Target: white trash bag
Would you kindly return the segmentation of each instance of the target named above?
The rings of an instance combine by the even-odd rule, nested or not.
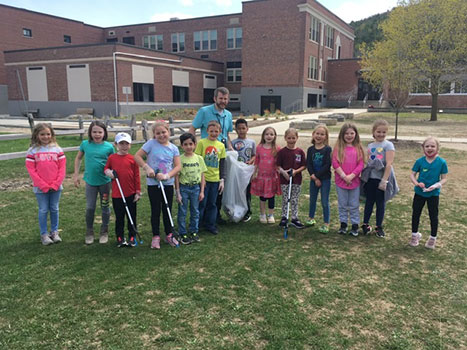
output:
[[[235,151],[226,151],[225,170],[226,177],[222,201],[222,206],[224,211],[232,221],[237,222],[243,219],[248,210],[248,207],[246,197],[246,189],[249,184],[255,168],[254,165],[248,165],[238,160],[238,153]]]

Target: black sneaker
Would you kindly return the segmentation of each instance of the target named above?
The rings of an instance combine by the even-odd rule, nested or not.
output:
[[[347,234],[347,224],[342,222],[340,227],[338,231],[338,234],[344,235]]]
[[[123,237],[117,237],[117,247],[124,247],[128,245],[126,239]]]
[[[215,227],[213,228],[207,229],[207,231],[214,235],[217,235],[218,233],[217,227],[216,229]]]
[[[136,242],[135,238],[136,237],[132,236],[130,238],[129,236],[128,246],[133,247],[135,247],[137,245]]]
[[[292,219],[291,221],[291,225],[292,225],[297,228],[300,229],[302,229],[306,226],[302,223],[301,223],[299,219]]]
[[[352,224],[352,227],[349,233],[351,236],[356,237],[359,235],[358,230],[358,224]]]
[[[245,222],[247,222],[251,220],[251,216],[248,214],[247,214],[243,217],[242,221]]]
[[[364,224],[361,226],[362,232],[364,235],[368,235],[372,230],[372,227],[371,226],[367,224]]]
[[[195,232],[191,234],[191,241],[194,242],[200,242],[200,240],[199,235]]]
[[[376,236],[380,238],[385,238],[385,233],[382,227],[376,227]]]
[[[182,244],[187,245],[192,243],[192,241],[190,237],[188,235],[184,234],[183,236],[182,234],[181,240],[180,240]]]
[[[287,219],[286,217],[282,217],[282,218],[279,224],[280,227],[285,227],[287,223]]]

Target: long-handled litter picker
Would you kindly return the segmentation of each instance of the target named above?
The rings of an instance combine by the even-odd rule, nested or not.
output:
[[[171,213],[166,195],[164,186],[162,181],[159,180],[159,184],[163,195],[164,201],[167,211],[171,226],[172,234],[176,236],[178,236],[178,235],[175,229]],[[176,247],[179,247],[179,244],[177,244]]]
[[[113,169],[113,174],[123,201],[125,206],[127,215],[131,225],[134,231],[138,238],[139,242],[139,244],[143,245],[143,241],[133,221],[133,219],[131,215],[122,189],[119,181],[117,172]],[[138,244],[138,241],[136,241],[136,244]]]
[[[293,169],[291,169],[288,171],[289,179],[289,184],[287,202],[287,207],[286,220],[287,218],[284,228],[284,239],[287,239],[288,237],[289,216],[289,212],[291,197],[291,193],[293,174]]]

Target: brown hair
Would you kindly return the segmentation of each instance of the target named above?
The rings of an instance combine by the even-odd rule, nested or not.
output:
[[[90,123],[88,130],[88,141],[90,142],[94,142],[92,138],[92,128],[95,126],[101,127],[104,131],[104,134],[103,141],[107,140],[108,136],[108,134],[106,126],[102,121],[98,120],[95,120]]]
[[[215,126],[213,127],[218,127],[221,133],[222,131],[222,130],[221,126],[219,122],[215,120],[210,120],[208,124],[206,130],[210,129],[208,128]]]
[[[271,144],[272,155],[275,157],[277,154],[277,150],[276,141],[277,135],[276,130],[272,127],[266,127],[262,132],[260,144],[262,145],[266,144],[265,135],[265,134],[268,130],[272,130],[274,133],[274,138]]]
[[[316,131],[321,128],[322,129],[325,131],[326,138],[324,142],[324,143],[327,147],[329,144],[329,131],[326,125],[322,124],[320,124],[316,126],[312,133],[312,138],[311,142],[314,146],[315,142],[314,141],[314,136]]]
[[[298,133],[297,129],[293,128],[288,128],[285,132],[284,137],[286,137],[290,134],[292,133],[296,135],[295,136],[298,138]]]
[[[373,137],[376,130],[379,126],[386,126],[386,128],[389,128],[389,124],[386,120],[382,119],[380,119],[375,121],[374,122],[372,128],[372,133]]]
[[[57,145],[55,133],[53,129],[51,124],[47,123],[40,123],[34,126],[31,136],[31,140],[30,145],[32,147],[40,147],[41,143],[39,139],[39,133],[45,129],[49,129],[51,134],[51,140],[50,144],[53,145]]]
[[[337,155],[337,159],[341,165],[345,159],[345,151],[346,143],[344,137],[348,129],[352,129],[355,133],[355,137],[351,145],[356,148],[358,153],[358,160],[364,159],[364,153],[362,145],[360,139],[358,131],[355,125],[351,123],[346,123],[342,125],[339,133],[338,138],[335,145],[333,153]]]

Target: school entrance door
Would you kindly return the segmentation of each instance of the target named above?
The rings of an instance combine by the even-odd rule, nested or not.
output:
[[[261,104],[260,115],[264,115],[265,110],[267,110],[271,113],[274,113],[277,109],[281,110],[281,96],[261,96]]]

